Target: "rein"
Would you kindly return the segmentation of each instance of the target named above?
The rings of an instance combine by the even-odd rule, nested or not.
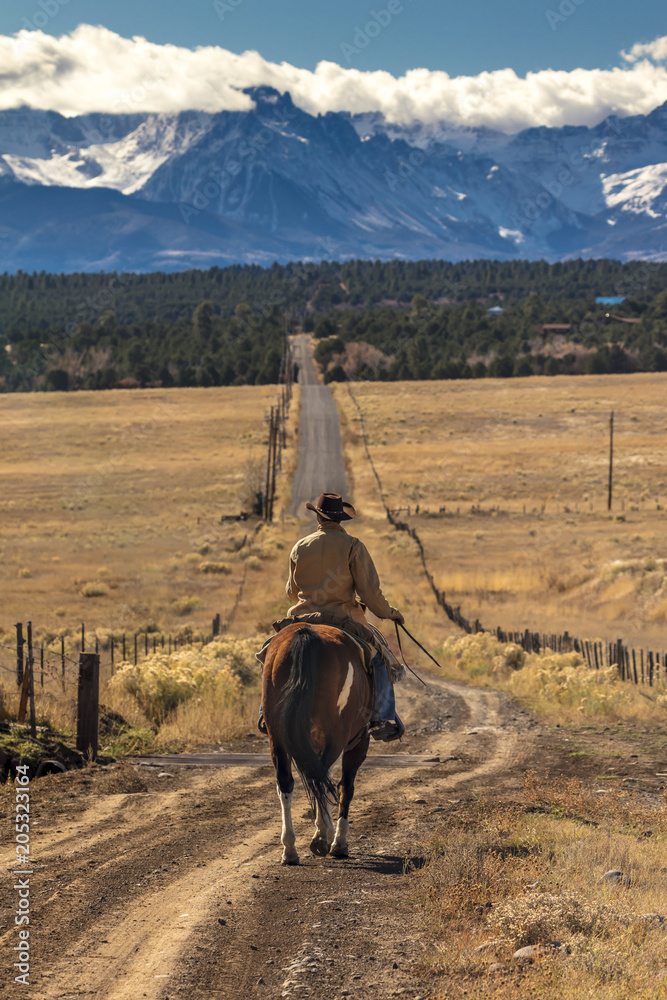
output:
[[[398,647],[402,663],[425,687],[429,687],[426,683],[406,662],[402,648],[399,630],[399,623],[395,620],[394,622]],[[441,669],[443,669],[438,662],[405,627],[402,623],[400,626],[409,638]]]

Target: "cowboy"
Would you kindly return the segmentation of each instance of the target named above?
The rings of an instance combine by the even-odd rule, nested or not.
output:
[[[378,617],[404,623],[403,615],[389,604],[382,593],[376,568],[363,542],[347,533],[340,523],[356,517],[355,508],[337,494],[322,493],[315,504],[307,503],[305,507],[317,513],[318,527],[314,532],[299,540],[291,551],[286,593],[295,602],[288,612],[288,618],[298,618],[305,615],[324,614],[327,623],[351,630],[376,646],[378,633],[374,636],[364,614],[365,606]],[[394,691],[384,658],[394,659],[387,647],[385,658],[378,650],[373,660],[375,687],[374,711],[370,723],[371,734],[376,740],[389,741],[401,738],[405,729],[395,709]],[[265,732],[261,707],[258,727]]]

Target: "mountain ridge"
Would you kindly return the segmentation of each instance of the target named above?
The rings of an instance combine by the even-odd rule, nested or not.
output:
[[[18,108],[0,112],[0,268],[7,270],[177,269],[215,264],[333,258],[419,259],[428,257],[562,260],[580,257],[667,259],[667,103],[645,116],[611,117],[594,127],[531,128],[510,136],[487,129],[460,129],[447,124],[396,126],[380,116],[330,112],[315,117],[295,106],[289,94],[262,87],[248,89],[255,107],[244,112],[62,116],[55,112]],[[30,210],[31,198],[40,205],[38,214]]]

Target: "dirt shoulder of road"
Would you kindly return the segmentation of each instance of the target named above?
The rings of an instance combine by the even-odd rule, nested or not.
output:
[[[128,761],[45,777],[31,784],[31,999],[148,997],[157,1000],[254,997],[355,996],[380,1000],[403,994],[412,998],[440,995],[443,986],[430,964],[431,946],[416,892],[414,870],[421,867],[434,837],[442,837],[467,801],[523,803],[525,771],[578,778],[586,784],[632,782],[635,789],[658,800],[663,794],[667,769],[665,732],[601,726],[569,730],[545,727],[504,694],[430,678],[428,692],[410,683],[398,695],[409,733],[401,745],[378,745],[373,752],[433,756],[431,763],[405,768],[361,768],[351,814],[350,859],[314,859],[307,850],[312,828],[305,795],[298,789],[294,811],[300,867],[280,867],[280,821],[272,767],[147,767]],[[2,974],[8,997],[21,995],[13,982],[14,910],[13,788],[7,785],[2,792]],[[253,737],[218,749],[266,753],[265,740]]]

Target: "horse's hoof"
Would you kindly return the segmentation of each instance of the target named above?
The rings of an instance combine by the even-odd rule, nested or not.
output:
[[[337,858],[348,858],[349,854],[348,849],[344,847],[340,847],[332,846],[330,852],[330,856]]]
[[[299,858],[297,854],[293,856],[283,856],[281,860],[281,865],[286,866],[299,866]]]
[[[326,857],[330,851],[327,843],[319,838],[315,837],[310,844],[310,850],[315,856]]]

